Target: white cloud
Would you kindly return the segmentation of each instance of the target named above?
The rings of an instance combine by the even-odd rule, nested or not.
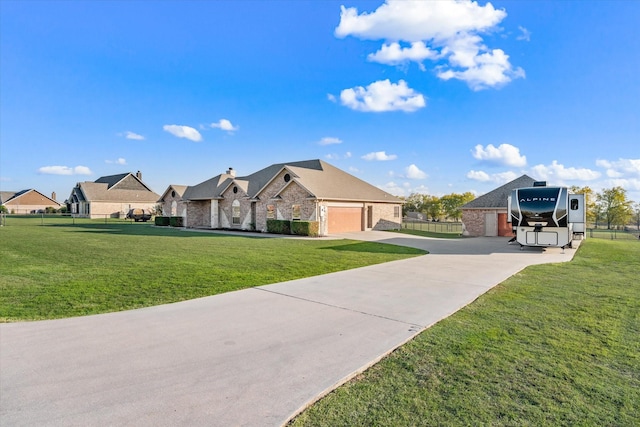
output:
[[[515,39],[522,41],[530,41],[531,33],[529,30],[522,26],[518,26],[519,31],[520,29],[520,35]]]
[[[620,158],[616,161],[612,161],[601,159],[596,160],[596,165],[606,169],[606,175],[611,178],[619,178],[631,176],[640,176],[640,159],[626,159]]]
[[[67,166],[45,166],[38,169],[39,174],[60,175],[91,175],[92,171],[88,167],[84,166],[69,167]]]
[[[531,168],[532,175],[539,179],[553,181],[558,185],[565,181],[591,181],[597,179],[601,176],[600,172],[585,168],[566,167],[554,160],[551,165],[546,165],[540,164]]]
[[[108,160],[104,161],[108,164],[112,164],[125,165],[127,164],[126,159],[122,158],[118,158],[118,159],[114,161],[110,160]]]
[[[362,159],[369,161],[384,161],[395,160],[397,157],[397,155],[391,154],[392,155],[387,155],[385,151],[380,151],[378,152],[372,152],[362,156]]]
[[[472,90],[476,91],[486,89],[492,87],[499,87],[509,82],[515,78],[525,77],[524,71],[520,68],[513,69],[508,59],[510,57],[504,53],[501,49],[494,49],[493,51],[480,54],[476,54],[471,58],[472,64],[470,64],[460,71],[455,71],[451,69],[439,72],[437,76],[444,80],[455,79],[464,80]],[[461,59],[469,54],[469,52],[458,52]]]
[[[221,119],[216,123],[211,123],[210,127],[214,128],[218,128],[225,131],[230,132],[231,132],[235,131],[239,129],[239,126],[233,126],[231,122],[229,120],[225,119]]]
[[[415,164],[412,164],[406,168],[405,169],[405,173],[407,178],[410,179],[425,179],[429,176],[427,174],[418,168]]]
[[[499,49],[489,49],[479,35],[499,30],[498,24],[508,15],[501,9],[495,9],[490,2],[482,6],[475,1],[420,1],[388,0],[373,12],[359,14],[356,8],[341,7],[341,20],[334,34],[340,38],[351,36],[367,40],[384,40],[382,46],[376,53],[368,55],[369,60],[391,65],[412,61],[420,64],[427,58],[438,62],[438,77],[445,80],[456,79],[465,81],[474,91],[503,85],[516,78],[524,77],[524,71],[520,68],[514,68],[508,60],[509,56]],[[410,44],[410,48],[400,48],[400,41]]]
[[[510,144],[501,144],[497,147],[491,144],[487,145],[486,148],[479,144],[475,146],[474,150],[472,152],[473,157],[479,160],[491,163],[513,167],[523,167],[527,164],[526,156],[520,154],[520,149]]]
[[[426,103],[424,96],[410,88],[404,80],[400,80],[397,84],[392,83],[388,80],[377,81],[372,83],[365,88],[361,86],[343,90],[340,95],[341,103],[346,106],[354,110],[366,112],[375,112],[398,111],[412,112],[424,107]]]
[[[395,42],[388,44],[383,44],[381,48],[376,52],[368,55],[367,59],[372,62],[376,62],[391,65],[399,65],[408,61],[412,61],[420,64],[422,70],[424,70],[422,63],[425,59],[435,59],[439,56],[438,52],[430,49],[421,41],[411,43],[411,47],[401,47],[399,43]]]
[[[334,160],[347,159],[352,157],[352,156],[351,152],[346,152],[345,154],[341,155],[342,154],[332,153],[325,155],[325,159],[326,158],[330,160]]]
[[[164,125],[163,128],[166,131],[179,138],[185,138],[190,140],[196,142],[202,141],[202,137],[200,133],[194,128],[189,126],[177,125]]]
[[[324,146],[324,145],[341,144],[343,141],[338,138],[334,137],[323,137],[319,142],[318,140],[318,144]]]
[[[473,180],[481,182],[491,182],[496,184],[501,185],[516,179],[519,175],[514,172],[510,171],[492,174],[491,175],[483,171],[479,171],[471,170],[466,175],[467,178]]]
[[[467,178],[478,181],[485,182],[490,181],[490,175],[483,171],[479,171],[471,170],[466,175]]]
[[[327,94],[327,99],[332,102],[337,102],[336,96],[332,94]]]
[[[141,135],[130,131],[126,131],[124,134],[125,138],[133,140],[144,140],[145,138],[145,137]]]

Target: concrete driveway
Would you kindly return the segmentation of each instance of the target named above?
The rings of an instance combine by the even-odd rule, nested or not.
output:
[[[532,264],[570,261],[576,250],[520,248],[506,243],[506,238],[430,239],[383,232],[346,233],[340,237],[410,246],[428,250],[431,254],[415,258],[249,289],[201,299],[131,311],[51,321],[0,324],[0,426],[89,426],[93,425],[214,426],[280,426],[320,396],[353,377],[432,324],[457,311],[511,275]]]

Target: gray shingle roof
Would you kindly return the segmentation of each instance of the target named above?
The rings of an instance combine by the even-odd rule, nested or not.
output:
[[[525,174],[518,178],[490,192],[478,197],[472,201],[462,206],[462,209],[498,208],[508,208],[508,199],[513,189],[528,187],[532,187],[536,180]]]
[[[93,182],[89,181],[78,183],[74,191],[78,198],[92,202],[97,201],[130,202],[151,202],[155,203],[161,196],[154,192],[139,179],[134,175],[130,173],[121,174],[102,177]]]
[[[319,159],[311,160],[274,164],[249,175],[237,178],[227,174],[222,174],[187,189],[184,194],[183,199],[188,200],[202,200],[220,198],[225,190],[233,183],[246,192],[250,198],[259,198],[261,192],[269,182],[284,169],[290,172],[293,180],[308,190],[315,198],[325,200],[362,201],[399,203],[401,201],[396,197]]]

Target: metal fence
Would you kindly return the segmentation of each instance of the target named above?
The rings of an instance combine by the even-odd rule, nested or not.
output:
[[[403,218],[402,227],[404,229],[416,230],[430,232],[439,233],[462,234],[462,223],[456,222],[442,222],[424,221],[408,218]]]
[[[588,236],[591,238],[597,238],[614,240],[618,239],[631,240],[635,240],[640,241],[640,231],[626,230],[599,229],[598,229],[588,229]]]
[[[135,221],[132,219],[115,218],[107,214],[101,216],[93,219],[83,216],[68,214],[52,214],[41,213],[37,214],[0,214],[0,226],[33,226],[56,225],[67,225],[119,223],[128,223]]]

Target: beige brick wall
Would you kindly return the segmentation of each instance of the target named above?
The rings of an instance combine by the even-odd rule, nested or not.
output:
[[[368,206],[372,206],[373,208],[372,214],[373,218],[373,230],[391,230],[400,229],[402,225],[401,205],[388,204],[384,203],[379,203],[377,204],[367,204],[365,207],[365,218],[366,218]]]
[[[192,228],[208,228],[212,225],[210,224],[211,206],[211,202],[208,200],[204,201],[192,201],[187,204],[187,211],[186,226]]]
[[[94,202],[96,201],[90,203],[90,218],[95,219],[109,217],[118,218],[125,218],[130,209],[143,209],[148,212],[152,211],[155,206],[153,203],[130,203],[108,202]]]
[[[186,203],[183,202],[180,195],[176,193],[174,197],[169,192],[163,199],[161,203],[163,216],[181,216],[185,215]]]

